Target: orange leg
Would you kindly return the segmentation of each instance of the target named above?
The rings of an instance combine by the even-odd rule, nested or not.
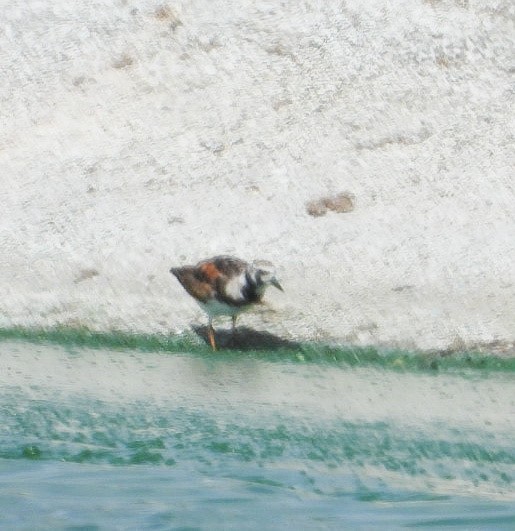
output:
[[[214,329],[212,325],[212,321],[210,318],[208,326],[208,337],[210,345],[213,351],[217,350],[215,339]]]
[[[236,341],[235,342],[236,326],[237,315],[233,315],[232,318],[232,327],[230,343],[234,346]]]

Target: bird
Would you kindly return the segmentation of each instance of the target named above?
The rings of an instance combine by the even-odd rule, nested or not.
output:
[[[234,334],[238,315],[247,310],[255,304],[261,303],[266,289],[271,285],[283,292],[282,287],[276,277],[276,270],[272,263],[266,260],[255,260],[250,263],[235,257],[226,255],[220,255],[199,262],[195,265],[173,267],[169,270],[178,280],[187,293],[192,296],[208,316],[208,337],[210,345],[213,351],[217,350],[213,325],[213,318],[219,316],[230,316],[232,320],[232,333]]]

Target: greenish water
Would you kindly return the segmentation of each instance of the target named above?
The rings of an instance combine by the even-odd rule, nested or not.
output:
[[[470,353],[445,356],[274,342],[266,335],[213,354],[195,335],[176,338],[122,334],[96,334],[81,330],[26,331],[0,330],[0,529],[396,529],[400,528],[513,529],[515,524],[514,474],[515,470],[515,369],[511,360]]]

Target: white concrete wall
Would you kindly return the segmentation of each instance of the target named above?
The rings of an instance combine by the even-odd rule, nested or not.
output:
[[[244,258],[268,258],[278,265],[286,293],[269,293],[275,311],[243,316],[242,323],[289,337],[426,348],[515,339],[514,89],[514,4],[509,0],[290,1],[227,0],[155,1],[2,1],[0,12],[0,246],[0,326],[82,325],[102,330],[178,332],[205,318],[168,272],[172,265],[191,263],[214,254],[231,253]],[[349,190],[357,198],[354,212],[313,217],[306,212],[307,201]]]

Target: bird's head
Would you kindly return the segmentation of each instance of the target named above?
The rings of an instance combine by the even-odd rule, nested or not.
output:
[[[271,285],[282,291],[283,289],[276,277],[276,270],[274,266],[271,262],[264,260],[256,260],[251,263],[248,273],[250,277],[257,286],[265,288]]]

